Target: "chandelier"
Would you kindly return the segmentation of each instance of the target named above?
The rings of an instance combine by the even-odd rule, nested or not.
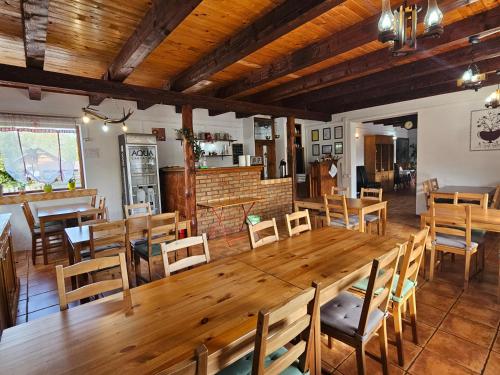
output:
[[[382,0],[382,11],[378,26],[379,35],[378,39],[383,43],[390,42],[393,55],[398,56],[404,56],[417,49],[417,23],[418,19],[417,14],[421,9],[416,4],[408,5],[406,0],[393,14],[390,4],[390,0]],[[437,5],[436,0],[428,0],[427,12],[424,21],[424,37],[439,37],[443,32],[443,14]]]
[[[109,124],[122,124],[122,131],[127,133],[128,128],[125,122],[130,118],[134,111],[130,110],[126,114],[123,108],[123,116],[120,118],[113,118],[106,116],[102,114],[96,109],[89,106],[86,107],[82,108],[83,114],[82,119],[83,123],[88,124],[92,120],[103,120],[102,130],[106,133],[109,129]]]

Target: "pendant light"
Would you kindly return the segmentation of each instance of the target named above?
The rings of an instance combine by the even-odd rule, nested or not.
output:
[[[496,90],[488,96],[486,100],[485,107],[488,108],[494,109],[499,107],[500,105],[500,85],[499,83],[497,90]]]
[[[382,13],[378,23],[378,28],[379,34],[378,39],[383,43],[395,40],[397,36],[396,33],[396,20],[394,15],[391,9],[390,0],[382,0]]]
[[[443,32],[443,23],[442,25],[443,17],[443,13],[439,8],[436,0],[429,0],[428,3],[427,11],[426,15],[424,19],[424,29],[425,27],[424,35],[428,37],[439,37]]]
[[[457,86],[475,90],[476,92],[480,89],[482,85],[482,81],[485,79],[485,75],[480,73],[480,71],[476,64],[472,63],[468,67],[459,80],[457,80]]]

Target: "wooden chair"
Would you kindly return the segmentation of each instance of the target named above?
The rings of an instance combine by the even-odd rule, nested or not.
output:
[[[258,315],[254,352],[247,355],[221,371],[219,375],[244,374],[262,375],[267,374],[304,374],[309,373],[311,357],[315,360],[316,374],[321,372],[320,349],[319,333],[317,329],[317,320],[319,312],[319,286],[313,283],[313,287],[307,289],[281,305],[269,310],[261,310]],[[312,353],[315,348],[316,352]]]
[[[439,186],[437,178],[432,178],[429,180],[431,191],[435,191],[439,190]]]
[[[157,262],[162,260],[162,255],[161,244],[165,242],[170,242],[178,239],[178,228],[179,216],[178,211],[169,213],[165,213],[152,216],[146,216],[147,220],[147,227],[145,241],[140,241],[132,245],[134,257],[134,262],[137,281],[141,280],[147,282],[153,281],[153,265]],[[141,271],[141,259],[148,263],[148,269],[149,279],[143,278]]]
[[[489,194],[460,193],[456,193],[454,199],[454,204],[464,205],[465,204],[473,205],[477,205],[486,210],[488,209],[489,199]]]
[[[248,225],[249,236],[252,249],[262,246],[266,244],[274,242],[279,241],[279,236],[276,223],[275,218],[271,218],[273,219],[265,221],[252,225]],[[273,228],[273,234],[257,239],[256,238],[256,234],[258,237],[258,232],[268,229],[269,228]]]
[[[371,200],[379,202],[382,202],[383,189],[371,188],[361,188],[360,199]],[[380,235],[381,217],[380,211],[376,214],[368,214],[364,216],[365,221],[367,225],[367,231],[370,235],[372,232],[372,228],[373,224],[377,223],[377,234]]]
[[[472,255],[477,253],[479,244],[472,241],[471,214],[471,205],[462,206],[446,204],[436,204],[431,201],[430,215],[431,213],[431,236],[432,242],[430,266],[430,280],[433,280],[434,273],[436,262],[436,252],[457,254],[465,256],[464,289],[468,288],[470,272],[470,263]],[[442,207],[447,209],[447,213],[436,217],[436,207]]]
[[[88,260],[72,265],[65,267],[61,265],[56,265],[56,272],[60,309],[60,311],[68,309],[68,303],[118,289],[127,290],[129,289],[128,277],[126,264],[125,253],[117,254],[119,255],[95,259]],[[116,266],[120,266],[121,278],[99,281],[76,289],[66,293],[65,279],[71,277],[89,273]]]
[[[490,207],[491,208],[496,209],[500,209],[500,185],[497,185]]]
[[[152,214],[150,205],[147,203],[137,203],[139,204],[124,205],[125,218],[127,219],[133,217],[150,215]]]
[[[165,274],[166,276],[170,276],[170,274],[196,265],[208,263],[210,262],[210,256],[207,239],[207,235],[204,233],[200,236],[187,238],[168,243],[161,243],[161,251],[163,259]],[[197,245],[203,245],[203,255],[190,255],[173,263],[169,263],[169,253],[177,252],[179,250],[188,248]]]
[[[428,209],[430,206],[430,195],[432,190],[431,188],[430,181],[428,180],[426,180],[422,182],[423,190],[426,200],[426,204]]]
[[[126,254],[127,247],[126,246],[126,241],[125,220],[118,220],[116,221],[94,224],[89,227],[89,246],[90,252],[89,254],[92,259],[116,255],[122,253]]]
[[[80,227],[88,225],[92,225],[102,223],[108,222],[108,217],[107,208],[93,208],[95,209],[88,210],[84,212],[77,212],[77,218],[78,226]]]
[[[347,207],[347,203],[345,195],[328,195],[324,194],[324,207],[326,224],[329,226],[343,227],[344,228],[353,230],[359,228],[359,219],[357,215],[349,215]]]
[[[45,235],[47,238],[48,249],[44,248],[39,224],[36,223],[32,212],[28,202],[23,202],[21,206],[30,230],[32,239],[32,262],[35,266],[37,256],[43,255],[44,264],[48,264],[48,255],[56,252],[55,251],[49,252],[50,249],[58,248],[62,248],[64,232],[64,226],[59,222],[45,222]]]
[[[286,214],[286,218],[288,233],[290,237],[294,236],[306,231],[310,231],[312,229],[308,210],[303,211],[298,211],[291,214]],[[305,223],[300,225],[300,219],[305,219]],[[295,222],[295,227],[292,227],[292,222]]]
[[[103,213],[106,208],[106,198],[104,197],[100,197],[98,208],[99,209],[103,211]],[[98,218],[103,218],[101,213],[101,216],[98,216]]]
[[[176,364],[168,369],[155,372],[156,375],[208,375],[208,350],[205,345],[201,344],[196,348],[194,353],[194,357],[186,361],[181,362]]]
[[[96,203],[97,197],[96,195],[92,195],[91,198],[90,205],[94,208],[96,207]]]
[[[331,195],[345,195],[346,197],[349,195],[349,191],[348,187],[340,187],[332,186],[331,189]]]
[[[391,293],[392,311],[393,315],[399,366],[404,366],[403,329],[402,324],[407,302],[409,304],[413,341],[418,344],[417,324],[416,303],[416,290],[418,273],[424,255],[427,238],[429,231],[429,227],[425,227],[415,235],[411,234],[407,245],[403,247],[404,254],[399,272],[395,275]],[[353,285],[354,289],[365,293],[368,285],[368,278]]]
[[[455,204],[457,202],[458,198],[458,194],[457,192],[453,193],[448,193],[430,192],[429,205],[429,207],[431,202],[438,203],[438,204],[445,203],[451,204],[451,203]]]
[[[364,300],[350,292],[342,292],[332,300],[321,307],[321,333],[328,335],[330,347],[332,338],[336,339],[355,348],[357,362],[358,374],[366,374],[365,347],[371,338],[378,332],[383,373],[388,375],[388,358],[386,316],[395,273],[403,247],[402,245],[391,253],[373,261]]]

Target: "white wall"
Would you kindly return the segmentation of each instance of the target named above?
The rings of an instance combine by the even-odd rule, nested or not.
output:
[[[475,92],[470,90],[358,110],[339,114],[334,116],[334,121],[345,121],[347,129],[346,151],[348,161],[355,148],[355,127],[359,127],[359,122],[385,117],[391,117],[418,112],[418,127],[417,131],[418,145],[417,170],[417,214],[425,209],[425,202],[422,191],[421,182],[432,177],[437,177],[442,186],[449,185],[494,186],[500,182],[500,150],[492,151],[470,151],[470,118],[472,110],[484,109],[484,100],[496,87],[490,86]],[[355,164],[350,162],[352,176]],[[355,187],[355,179],[351,179],[351,187]]]
[[[121,188],[118,143],[118,135],[122,133],[120,126],[111,127],[108,133],[102,132],[100,123],[93,122],[82,126],[81,132],[83,140],[84,166],[86,174],[87,186],[98,189],[99,194],[106,197],[111,218],[122,218],[121,199]],[[183,165],[183,155],[180,141],[175,140],[176,136],[175,129],[181,128],[181,115],[175,113],[174,106],[156,105],[145,111],[137,110],[135,102],[114,101],[107,98],[99,108],[107,115],[120,116],[123,108],[131,108],[136,111],[127,123],[130,132],[145,133],[151,133],[151,127],[162,127],[166,128],[167,141],[158,143],[159,167],[168,166]],[[79,119],[82,115],[81,108],[88,104],[88,98],[84,96],[67,95],[43,92],[41,101],[29,101],[26,90],[7,88],[0,88],[0,112],[73,117]],[[243,131],[243,120],[235,118],[234,113],[230,113],[210,118],[206,110],[196,109],[193,114],[194,132],[204,131],[211,132],[221,131],[230,133],[233,139],[244,142]],[[30,238],[25,234],[30,232],[19,206],[0,206],[0,212],[10,212],[14,214],[12,222],[13,228],[14,246],[18,250],[31,248]],[[232,165],[232,158],[208,158],[212,166],[221,165]],[[54,204],[54,202],[36,204],[35,206]]]

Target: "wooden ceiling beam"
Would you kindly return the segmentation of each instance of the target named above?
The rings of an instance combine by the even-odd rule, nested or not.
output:
[[[477,62],[500,56],[500,36],[475,45],[471,45],[437,55],[421,60],[402,65],[355,79],[347,81],[303,94],[295,96],[281,102],[284,106],[301,107],[307,107],[308,104],[328,99],[357,93],[361,94],[368,90],[381,86],[386,86],[389,84],[396,84],[402,81],[426,76],[441,71],[447,71],[452,68],[470,63],[472,60]]]
[[[103,102],[106,97],[105,95],[90,95],[89,98],[89,105],[92,106],[98,106]]]
[[[156,103],[141,101],[137,101],[137,109],[140,110],[146,110],[155,105]]]
[[[403,81],[399,84],[381,86],[367,91],[363,94],[357,93],[315,103],[311,105],[311,109],[319,109],[331,111],[334,113],[339,113],[352,110],[399,102],[419,98],[463,90],[464,89],[457,86],[456,81],[463,73],[469,64],[453,68],[447,71],[430,74],[424,77],[420,77],[407,81]],[[497,83],[499,75],[494,74],[500,65],[500,56],[479,62],[477,64],[481,72],[488,73],[487,85]]]
[[[378,39],[378,29],[377,27],[380,15],[377,14],[361,22],[347,28],[325,39],[307,46],[292,53],[284,56],[252,72],[244,78],[219,89],[216,93],[216,97],[227,98],[242,93],[289,74],[293,73],[310,66],[367,44]],[[445,0],[440,3],[441,10],[445,13],[457,8],[476,1],[476,0]],[[423,9],[419,14],[419,22],[421,22],[425,16],[427,5],[427,1],[420,0],[416,2],[421,4]],[[393,5],[398,5],[402,2],[400,1]]]
[[[32,86],[31,86],[29,87],[28,88],[28,95],[30,100],[41,101],[42,91],[40,87]]]
[[[209,116],[214,117],[214,116],[218,116],[222,114],[229,112],[227,111],[213,110],[209,109],[208,112]]]
[[[124,81],[167,36],[197,7],[201,0],[154,0],[150,8],[142,19],[134,32],[123,46],[119,53],[110,65],[104,78],[115,81]]]
[[[47,32],[49,0],[21,0],[21,8],[23,27],[23,33],[26,67],[43,69],[45,56]]]
[[[160,104],[173,105],[183,105],[188,104],[196,108],[203,108],[228,112],[232,111],[246,113],[268,115],[280,117],[293,116],[297,118],[321,121],[330,121],[331,115],[324,113],[307,111],[268,105],[189,94],[139,86],[104,80],[70,75],[61,73],[42,71],[38,69],[17,67],[9,65],[0,64],[0,85],[11,87],[27,88],[31,86],[40,86],[43,90],[80,95],[101,95],[118,99],[136,101],[142,101]]]
[[[204,80],[286,34],[346,1],[347,0],[303,0],[299,1],[293,0],[287,0],[242,30],[219,45],[216,49],[209,53],[178,75],[170,84],[173,91],[183,91]]]

